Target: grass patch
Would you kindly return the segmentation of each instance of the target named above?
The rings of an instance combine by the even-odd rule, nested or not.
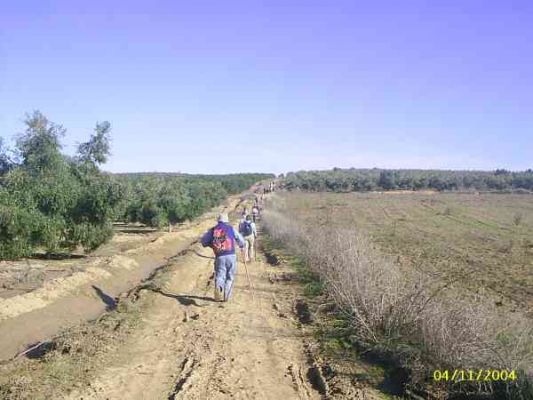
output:
[[[324,284],[317,273],[308,268],[304,262],[300,257],[290,254],[284,250],[283,242],[274,240],[266,234],[262,238],[262,249],[266,256],[267,260],[271,264],[275,265],[283,261],[284,262],[294,269],[298,276],[298,280],[304,285],[304,295],[309,298],[312,298],[320,296],[324,294]]]
[[[322,295],[324,292],[324,286],[322,282],[318,281],[314,281],[306,284],[305,283],[304,290],[304,294],[308,297],[316,297]]]

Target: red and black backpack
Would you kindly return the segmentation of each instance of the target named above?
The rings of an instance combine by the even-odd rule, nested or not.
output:
[[[216,256],[231,254],[234,252],[234,239],[233,230],[230,226],[223,224],[219,224],[213,228],[213,232],[212,237],[211,246]]]

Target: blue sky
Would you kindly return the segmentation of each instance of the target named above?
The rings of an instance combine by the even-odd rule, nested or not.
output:
[[[529,1],[305,1],[89,1],[5,0],[0,3],[0,136],[8,138],[23,130],[22,120],[26,112],[37,109],[68,129],[64,150],[72,153],[76,143],[87,139],[96,121],[109,120],[113,128],[112,156],[105,169],[111,171],[177,171],[203,173],[260,171],[280,173],[293,170],[358,167],[482,169],[506,168],[519,170],[533,167],[533,3]]]

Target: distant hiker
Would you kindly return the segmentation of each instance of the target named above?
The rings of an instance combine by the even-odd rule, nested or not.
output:
[[[244,208],[243,206],[243,210],[241,214],[241,215],[243,219],[244,220],[248,214],[248,211],[246,205]]]
[[[258,205],[254,205],[254,207],[252,209],[252,216],[254,224],[257,220],[259,216],[259,207]]]
[[[242,235],[244,239],[245,243],[245,257],[246,261],[251,261],[253,255],[255,259],[255,251],[254,244],[257,237],[257,232],[255,223],[252,220],[252,215],[247,215],[245,220],[239,224],[239,231]]]
[[[229,223],[228,215],[224,213],[219,215],[217,225],[206,232],[202,237],[201,242],[204,247],[211,247],[215,255],[215,301],[228,301],[231,295],[235,275],[237,271],[237,261],[235,247],[236,241],[242,252],[244,251],[245,243],[243,237]]]

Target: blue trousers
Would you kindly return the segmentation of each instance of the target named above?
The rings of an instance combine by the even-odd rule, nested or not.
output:
[[[216,257],[215,262],[215,284],[218,290],[224,290],[224,300],[226,301],[230,298],[234,282],[235,276],[237,272],[237,259],[235,254],[230,254],[232,255],[227,255]]]

